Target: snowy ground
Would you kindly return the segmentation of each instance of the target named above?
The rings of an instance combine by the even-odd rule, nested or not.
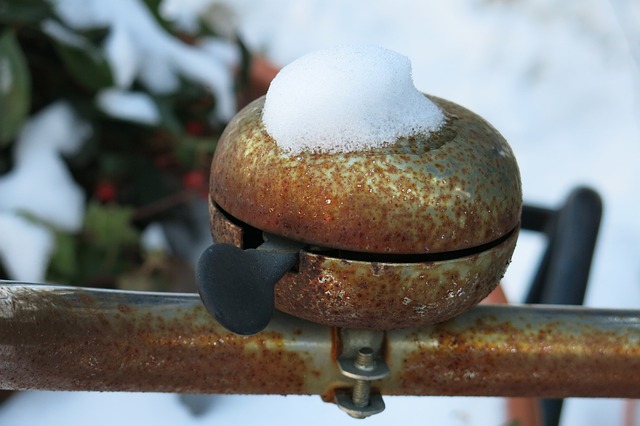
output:
[[[512,1],[452,0],[438,3],[413,0],[363,2],[331,0],[273,1],[234,0],[238,28],[254,50],[260,51],[280,66],[311,50],[351,42],[370,42],[401,52],[412,59],[416,86],[421,90],[456,101],[488,119],[509,140],[521,166],[525,200],[554,207],[575,185],[586,184],[598,190],[604,198],[605,213],[586,304],[601,307],[640,308],[640,221],[637,217],[640,149],[640,61],[640,28],[640,8],[630,0],[564,0]],[[334,406],[322,403],[318,397],[264,397],[220,396],[206,397],[210,404],[201,416],[192,416],[177,396],[158,394],[112,394],[27,392],[19,394],[0,408],[0,424],[17,425],[151,424],[159,425],[234,424],[356,424]],[[466,425],[501,424],[502,401],[498,399],[386,398],[388,411],[365,421],[369,424],[403,424]],[[562,425],[621,424],[621,400],[574,399],[565,404]],[[512,302],[522,299],[541,241],[525,233],[516,251],[515,260],[506,278],[506,291]]]

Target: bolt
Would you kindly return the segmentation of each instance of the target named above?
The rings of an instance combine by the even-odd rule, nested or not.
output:
[[[369,400],[371,385],[371,381],[361,380],[357,380],[355,384],[353,389],[352,400],[354,405],[360,408],[365,407],[369,404]]]
[[[386,377],[389,373],[388,365],[381,359],[376,357],[374,349],[370,346],[361,346],[355,357],[342,356],[338,358],[338,366],[343,375],[351,379],[355,382],[351,391],[344,389],[337,389],[335,394],[336,402],[340,409],[346,412],[352,417],[361,419],[381,412],[385,409],[385,405],[380,394],[371,390],[371,382]]]
[[[352,399],[354,405],[361,408],[369,405],[370,392],[371,386],[371,381],[358,379],[355,383],[353,390]],[[356,368],[363,371],[370,371],[375,367],[374,352],[370,347],[364,347],[360,349],[354,362]]]

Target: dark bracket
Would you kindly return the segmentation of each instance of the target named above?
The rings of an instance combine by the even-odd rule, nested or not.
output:
[[[524,206],[522,214],[522,229],[543,233],[546,236],[548,243],[524,303],[533,304],[582,305],[586,291],[603,209],[601,198],[594,190],[579,186],[571,192],[562,206],[555,210],[532,206]],[[563,399],[544,399],[542,403],[544,426],[558,426],[563,403]]]

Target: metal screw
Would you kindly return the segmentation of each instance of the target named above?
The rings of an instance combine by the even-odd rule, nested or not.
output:
[[[359,379],[355,381],[355,384],[353,389],[352,400],[356,407],[364,407],[368,405],[369,401],[371,385],[371,381]],[[354,362],[356,368],[363,371],[371,371],[375,367],[374,352],[370,347],[365,347],[360,349]]]
[[[358,351],[355,358],[338,358],[338,364],[342,374],[356,381],[350,394],[344,391],[336,391],[336,401],[339,407],[353,417],[358,418],[364,418],[380,412],[384,410],[385,405],[379,393],[371,394],[371,381],[383,378],[389,374],[389,369],[384,361],[376,359],[374,350],[370,347],[362,347]]]

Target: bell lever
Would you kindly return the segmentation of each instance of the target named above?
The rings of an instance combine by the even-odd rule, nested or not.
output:
[[[264,233],[263,238],[265,242],[257,248],[244,250],[229,244],[213,244],[204,251],[199,260],[196,269],[196,279],[199,294],[206,309],[227,329],[237,334],[248,335],[260,332],[269,324],[274,308],[274,286],[299,260],[298,252],[305,244],[277,236]]]

